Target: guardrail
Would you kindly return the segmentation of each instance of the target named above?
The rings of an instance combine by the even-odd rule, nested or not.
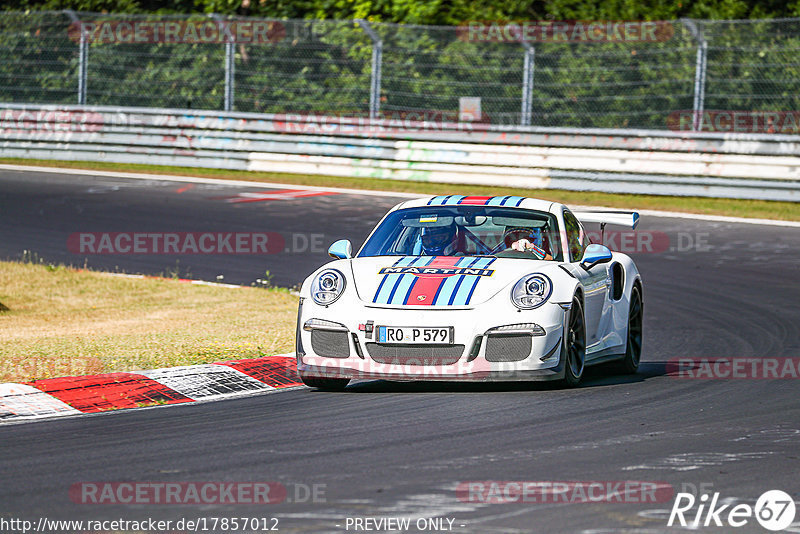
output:
[[[800,201],[800,136],[761,134],[700,134],[642,130],[573,130],[561,128],[510,127],[473,123],[432,123],[315,116],[209,112],[189,110],[0,104],[0,156],[7,157],[151,164],[451,183],[632,193]]]

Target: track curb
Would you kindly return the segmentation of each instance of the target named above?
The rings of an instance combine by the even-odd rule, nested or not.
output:
[[[295,388],[302,385],[296,371],[294,353],[266,357],[150,370],[43,379],[22,383],[0,383],[0,424],[156,406],[219,400],[236,396],[260,394]]]

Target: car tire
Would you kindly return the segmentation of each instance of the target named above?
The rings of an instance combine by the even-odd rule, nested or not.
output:
[[[637,372],[640,360],[642,347],[643,302],[641,296],[641,292],[638,285],[634,285],[631,292],[628,323],[628,329],[626,351],[625,357],[619,362],[618,367],[619,371],[625,374],[633,374]]]
[[[564,356],[564,377],[562,381],[563,385],[567,387],[574,387],[578,385],[582,378],[585,365],[586,332],[585,325],[585,321],[582,304],[579,298],[575,297],[572,302],[568,315],[566,335],[565,335],[562,355]]]
[[[335,391],[343,391],[348,384],[350,380],[345,378],[331,378],[305,377],[301,376],[301,380],[306,386],[322,390]]]

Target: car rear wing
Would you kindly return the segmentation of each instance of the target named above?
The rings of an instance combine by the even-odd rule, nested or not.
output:
[[[606,224],[624,226],[632,229],[636,228],[639,222],[639,215],[637,212],[625,211],[576,211],[572,213],[583,223],[599,223],[603,229]]]

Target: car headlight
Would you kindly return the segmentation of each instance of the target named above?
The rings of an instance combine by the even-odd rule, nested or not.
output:
[[[514,286],[511,292],[511,299],[514,305],[521,309],[531,309],[536,308],[545,303],[552,293],[552,284],[549,278],[542,274],[535,274],[526,276],[519,280]]]
[[[345,278],[338,270],[332,269],[326,269],[316,276],[312,284],[311,291],[311,297],[317,304],[324,305],[328,305],[336,301],[342,293],[345,287]]]

